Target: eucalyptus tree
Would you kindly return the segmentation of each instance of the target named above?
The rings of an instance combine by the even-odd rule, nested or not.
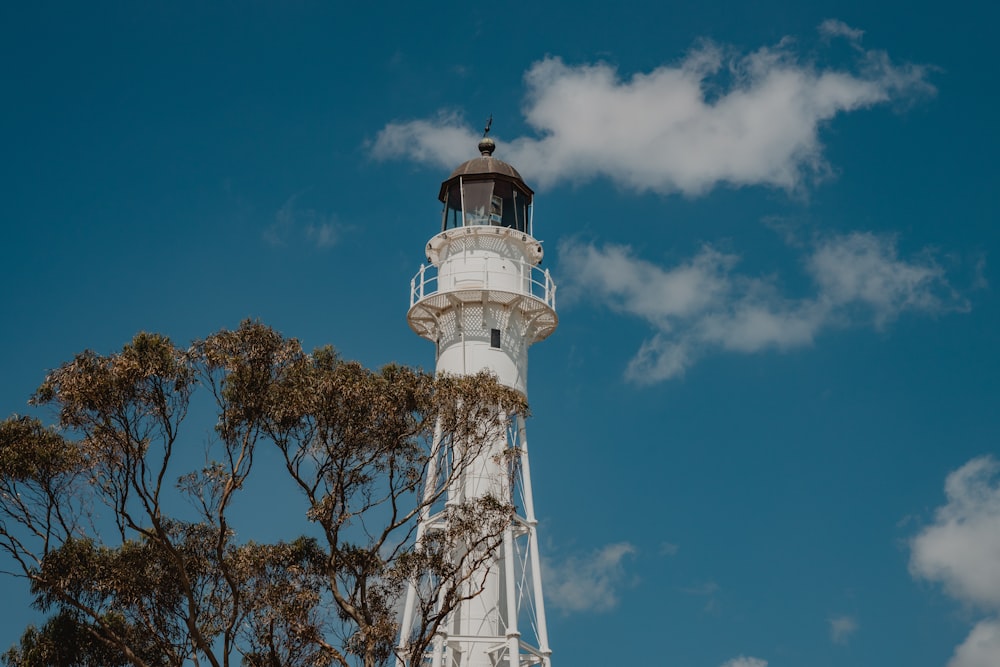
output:
[[[495,498],[443,502],[446,491],[482,451],[504,435],[507,415],[527,410],[523,398],[485,375],[439,378],[396,364],[374,371],[341,358],[329,347],[306,353],[298,343],[259,323],[245,322],[235,331],[222,330],[181,349],[162,335],[140,333],[119,352],[104,356],[87,350],[49,374],[30,400],[40,410],[50,409],[53,423],[15,415],[0,423],[0,569],[27,580],[36,607],[52,615],[41,629],[31,627],[2,660],[15,667],[46,665],[211,665],[375,667],[391,661],[398,630],[395,614],[408,581],[427,571],[420,588],[422,614],[404,660],[420,655],[451,610],[478,588],[466,580],[482,574],[482,564],[500,540],[514,508]],[[301,531],[280,541],[252,540],[258,531],[243,509],[252,491],[270,483],[287,493],[288,525],[301,518]],[[434,510],[449,528],[416,540],[417,518]],[[211,408],[215,424],[209,436],[189,423]]]

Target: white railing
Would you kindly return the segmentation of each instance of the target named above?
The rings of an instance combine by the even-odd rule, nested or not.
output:
[[[448,267],[443,282],[440,278],[438,268],[432,265],[422,265],[411,281],[410,307],[422,300],[440,293],[471,289],[487,289],[511,292],[533,297],[541,301],[554,311],[556,287],[548,271],[524,261],[508,259],[499,260],[491,258],[486,258],[481,267],[465,269],[452,265]],[[491,267],[491,259],[495,262],[502,262],[505,267]],[[513,269],[507,267],[513,264]]]

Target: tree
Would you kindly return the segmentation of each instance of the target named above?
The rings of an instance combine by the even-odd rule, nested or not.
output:
[[[56,411],[54,425],[15,415],[0,423],[0,545],[16,576],[27,578],[37,607],[54,615],[40,631],[31,627],[2,660],[15,667],[46,665],[231,665],[235,659],[248,666],[378,666],[390,661],[397,636],[396,608],[406,583],[429,571],[420,588],[422,614],[403,660],[414,666],[447,615],[477,589],[468,585],[499,542],[514,508],[494,498],[443,504],[446,491],[491,444],[504,437],[508,415],[527,410],[523,397],[485,375],[440,378],[393,364],[373,372],[325,347],[307,355],[299,344],[258,323],[244,322],[236,331],[220,331],[181,350],[161,335],[140,333],[118,353],[105,356],[86,351],[48,375],[30,402]],[[237,530],[244,490],[257,477],[279,474],[294,485],[305,528],[302,535],[271,543],[242,540]],[[206,400],[218,416],[201,461],[193,462],[192,436],[181,437],[189,413],[204,412]],[[416,543],[416,519],[432,510],[447,518],[448,530]],[[285,468],[277,473],[254,462],[264,456]],[[436,463],[439,469],[428,486],[427,467]],[[74,650],[58,652],[69,637]]]

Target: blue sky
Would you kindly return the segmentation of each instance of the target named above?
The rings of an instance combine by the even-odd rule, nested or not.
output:
[[[536,190],[535,229],[559,289],[560,329],[531,351],[529,435],[555,665],[667,665],[681,667],[880,667],[887,664],[969,667],[1000,664],[1000,486],[997,481],[1000,309],[994,293],[1000,261],[996,103],[1000,80],[992,46],[996,12],[982,3],[951,5],[892,2],[764,2],[692,6],[634,3],[402,3],[370,7],[316,3],[32,3],[0,9],[4,93],[0,268],[0,407],[18,413],[46,371],[85,348],[112,353],[140,330],[163,332],[180,343],[256,317],[311,347],[328,343],[371,367],[394,361],[432,368],[434,349],[406,326],[408,285],[439,222],[438,187],[456,164],[475,155],[475,140],[491,113],[498,157],[510,161]],[[0,580],[0,648],[9,645],[33,616],[19,581]],[[260,517],[277,525],[296,505],[275,502]]]

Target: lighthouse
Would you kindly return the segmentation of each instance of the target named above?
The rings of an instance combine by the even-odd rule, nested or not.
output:
[[[556,329],[555,286],[548,271],[541,268],[544,253],[533,227],[533,193],[514,167],[492,156],[496,148],[487,128],[478,146],[480,156],[461,164],[442,185],[438,196],[444,207],[439,231],[425,246],[426,260],[411,282],[408,324],[419,335],[436,344],[436,374],[468,375],[488,370],[500,383],[527,396],[528,347],[550,335]],[[520,667],[551,664],[542,587],[536,518],[533,501],[524,416],[500,415],[505,422],[504,435],[483,450],[446,492],[449,499],[464,502],[489,495],[516,508],[498,546],[464,585],[475,587],[441,625],[421,664],[430,667]],[[404,655],[415,616],[418,582],[412,582],[408,590],[401,620],[399,654]],[[416,530],[418,543],[434,530],[446,530],[446,514],[425,511]]]

